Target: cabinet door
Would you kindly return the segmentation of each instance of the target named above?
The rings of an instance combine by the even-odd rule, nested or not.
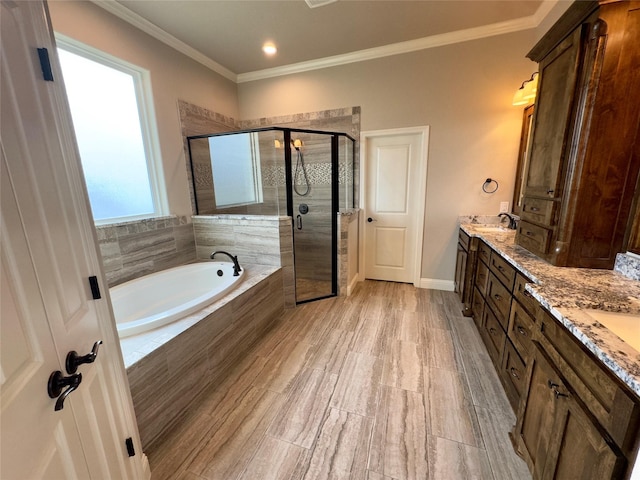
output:
[[[571,138],[574,99],[578,77],[581,48],[582,27],[579,27],[544,58],[539,66],[540,80],[535,116],[529,167],[526,176],[524,196],[560,197],[560,189],[561,171]]]
[[[559,409],[547,459],[542,478],[547,479],[562,479],[575,478],[583,480],[599,480],[621,478],[624,472],[625,462],[624,456],[616,448],[609,445],[597,427],[572,395],[558,398]]]
[[[584,480],[600,480],[616,478],[622,475],[626,466],[624,457],[620,451],[606,440],[599,427],[585,411],[538,343],[534,342],[534,352],[531,358],[530,377],[524,409],[521,413],[521,419],[516,426],[520,447],[525,449],[525,458],[533,474],[533,479],[557,479],[574,478]]]
[[[460,243],[458,243],[457,252],[456,264],[455,277],[455,291],[459,296],[461,301],[464,301],[464,293],[465,277],[468,254],[464,249]]]
[[[517,440],[521,451],[532,473],[534,478],[541,478],[544,470],[546,459],[549,455],[549,445],[557,412],[559,406],[553,391],[549,386],[550,383],[562,388],[562,382],[547,360],[538,349],[534,349],[534,353],[530,359],[528,387],[525,391],[526,397],[524,412],[522,412],[523,405],[521,402],[521,410],[516,428]]]

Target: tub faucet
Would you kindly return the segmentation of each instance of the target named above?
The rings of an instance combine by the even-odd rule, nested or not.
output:
[[[234,272],[233,276],[239,276],[239,272],[241,271],[241,268],[239,264],[237,256],[234,256],[224,251],[214,251],[210,256],[211,260],[212,259],[214,258],[216,254],[223,254],[228,256],[232,261],[234,265]]]
[[[507,217],[509,221],[508,228],[511,229],[515,230],[517,227],[516,218],[512,215],[508,213],[499,213],[499,217],[505,216]]]

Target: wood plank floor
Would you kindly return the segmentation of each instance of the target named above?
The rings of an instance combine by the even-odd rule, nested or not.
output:
[[[351,297],[334,298],[306,304],[286,312],[270,333],[262,339],[217,388],[207,391],[170,434],[148,451],[153,480],[234,480],[361,479],[365,480],[444,479],[530,479],[525,463],[513,453],[507,434],[516,420],[472,320],[463,316],[455,293],[421,289],[405,284],[368,281],[360,283]]]

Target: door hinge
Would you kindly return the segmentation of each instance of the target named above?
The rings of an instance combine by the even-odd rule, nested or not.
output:
[[[50,60],[47,48],[37,48],[39,58],[42,71],[43,77],[45,81],[54,81]]]
[[[92,276],[87,280],[89,280],[89,284],[91,289],[92,296],[94,300],[101,299],[101,295],[99,286],[98,281],[96,276]]]
[[[125,440],[125,443],[127,451],[129,457],[135,456],[135,451],[133,443],[132,437],[130,437]]]

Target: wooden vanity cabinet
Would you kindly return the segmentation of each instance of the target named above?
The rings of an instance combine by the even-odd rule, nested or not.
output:
[[[640,165],[640,77],[640,0],[628,1],[575,2],[558,22],[527,56],[538,63],[540,75],[534,116],[530,155],[524,183],[520,222],[515,242],[554,265],[594,268],[612,268],[617,253],[625,249],[624,241]]]
[[[516,449],[526,461],[535,479],[574,478],[599,480],[625,478],[630,462],[626,461],[635,457],[639,414],[638,400],[609,372],[561,325],[539,305],[536,316],[522,395],[512,436]]]
[[[457,250],[454,290],[458,294],[463,305],[463,316],[472,316],[473,291],[477,246],[478,241],[476,238],[472,238],[460,228]]]
[[[520,452],[527,463],[534,479],[566,479],[597,480],[621,478],[626,467],[626,461],[619,449],[602,435],[601,430],[581,404],[539,344],[534,342],[534,351],[530,359],[526,403],[517,424],[517,443],[520,448]]]

